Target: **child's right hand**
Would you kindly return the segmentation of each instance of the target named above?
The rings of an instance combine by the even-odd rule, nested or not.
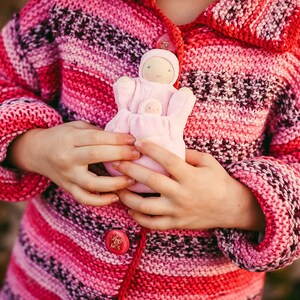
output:
[[[103,131],[97,127],[81,121],[76,121],[45,129],[33,129],[21,135],[13,141],[9,149],[8,156],[8,161],[15,166],[23,170],[38,173],[47,177],[73,195],[76,200],[81,203],[87,205],[100,206],[109,204],[118,200],[118,196],[114,192],[134,184],[133,180],[126,176],[109,177],[101,176],[97,176],[88,170],[88,164],[110,161],[131,160],[139,159],[140,155],[133,145],[135,140],[130,134],[112,133]]]

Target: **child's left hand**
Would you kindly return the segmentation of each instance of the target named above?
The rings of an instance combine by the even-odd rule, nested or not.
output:
[[[138,141],[136,145],[137,150],[159,162],[170,173],[171,177],[164,176],[132,162],[127,161],[117,162],[113,164],[118,171],[148,186],[162,196],[144,198],[127,190],[122,190],[118,192],[120,199],[129,209],[129,214],[142,226],[156,230],[181,229],[199,229],[226,228],[234,228],[260,230],[264,231],[264,216],[258,203],[250,189],[230,176],[217,160],[209,154],[199,152],[195,150],[187,150],[186,157],[186,162],[160,146],[147,141]]]

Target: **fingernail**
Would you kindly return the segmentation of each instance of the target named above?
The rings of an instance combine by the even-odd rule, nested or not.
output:
[[[113,202],[111,203],[115,202],[119,201],[119,197],[117,195],[113,195],[115,196],[112,196],[111,202]]]
[[[142,141],[140,140],[136,140],[138,141],[135,141],[134,145],[137,147],[141,147],[142,145]]]
[[[131,137],[128,137],[127,142],[129,144],[134,144],[136,140],[133,136],[129,136]]]
[[[136,150],[132,150],[132,154],[133,158],[137,159],[138,158],[140,157],[140,152],[139,152]]]
[[[131,185],[135,184],[135,180],[130,178],[127,180],[128,185]]]
[[[120,162],[118,161],[114,161],[112,164],[112,165],[114,168],[118,168],[120,166]]]

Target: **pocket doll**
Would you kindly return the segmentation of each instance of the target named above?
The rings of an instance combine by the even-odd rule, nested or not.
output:
[[[118,112],[106,126],[105,130],[111,132],[131,133],[137,140],[142,139],[147,139],[164,147],[185,160],[185,144],[183,138],[183,132],[187,119],[193,108],[196,98],[193,93],[189,88],[185,87],[177,89],[173,86],[177,80],[179,73],[179,65],[177,57],[170,51],[159,49],[155,49],[147,52],[142,56],[140,65],[138,78],[132,78],[125,76],[120,78],[114,83],[113,87],[115,98],[118,108]],[[146,156],[143,156],[134,162],[162,174],[169,175],[162,166],[152,159]],[[149,188],[141,183],[137,183],[129,188],[131,191],[142,193],[149,193],[154,192]],[[121,174],[112,167],[111,162],[104,164],[108,172],[113,176]]]

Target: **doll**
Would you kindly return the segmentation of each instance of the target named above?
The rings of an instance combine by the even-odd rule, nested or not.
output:
[[[189,88],[184,87],[177,90],[173,85],[177,80],[179,73],[179,64],[177,58],[173,53],[166,50],[159,49],[155,49],[147,52],[142,56],[140,65],[138,78],[132,78],[125,76],[118,79],[113,86],[114,93],[116,102],[118,106],[118,113],[105,127],[105,131],[128,133],[132,134],[137,140],[142,139],[148,139],[164,147],[185,160],[185,144],[183,140],[183,132],[187,119],[193,108],[196,98],[193,93]],[[165,169],[158,163],[146,156],[143,156],[134,162],[141,165],[163,174],[168,175]],[[154,191],[140,183],[130,186],[130,190],[141,193],[150,193]],[[112,166],[110,162],[105,164],[107,171],[112,175],[120,175]]]

